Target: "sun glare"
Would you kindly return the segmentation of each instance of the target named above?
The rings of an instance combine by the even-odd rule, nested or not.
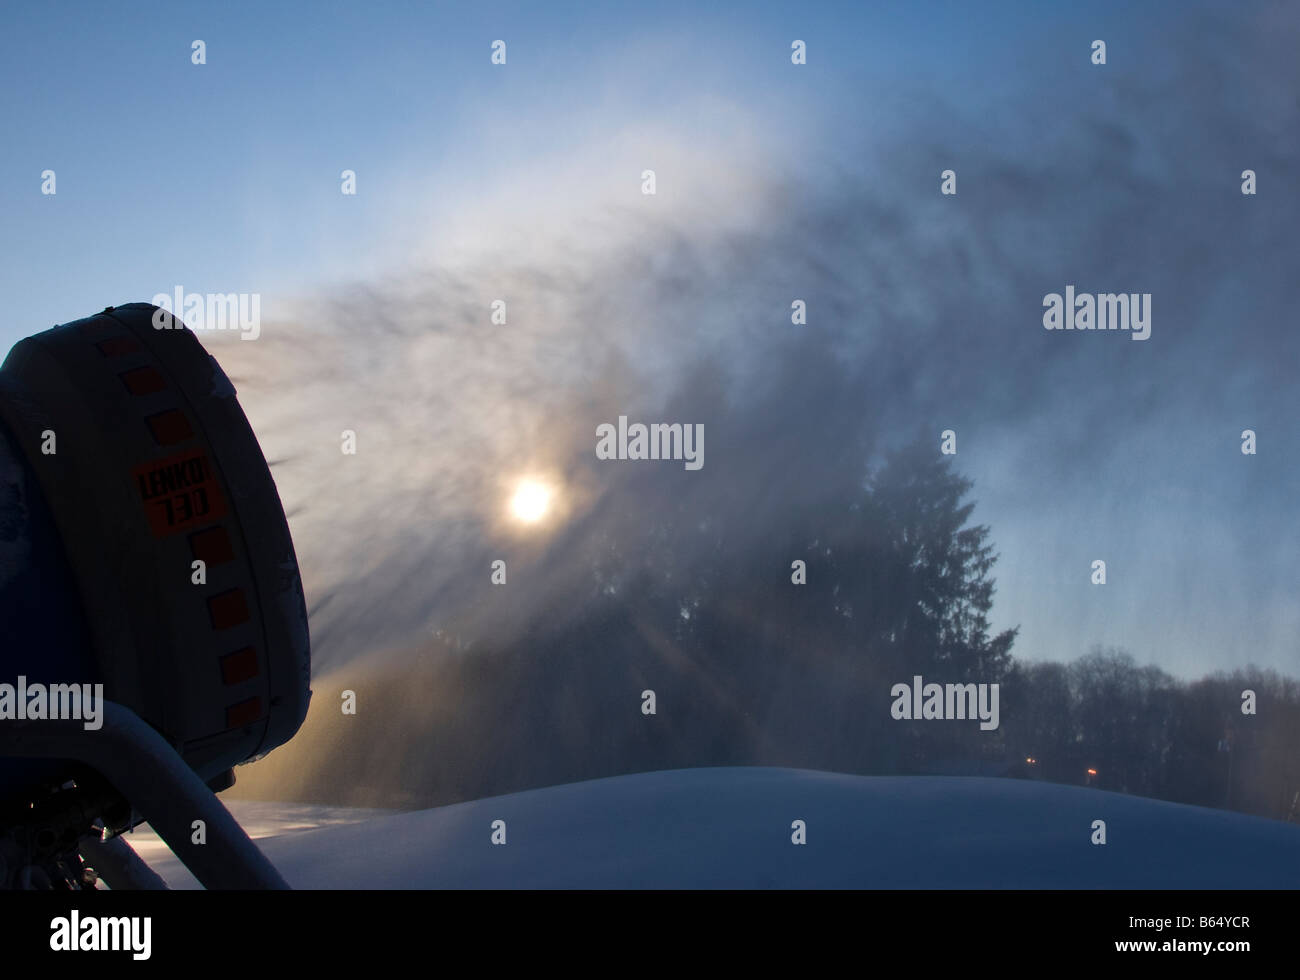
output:
[[[511,500],[510,507],[512,513],[519,520],[525,523],[535,523],[545,516],[549,508],[551,497],[551,490],[536,481],[526,480],[520,484]]]

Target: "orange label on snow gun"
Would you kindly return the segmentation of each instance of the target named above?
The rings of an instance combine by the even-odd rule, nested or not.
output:
[[[132,474],[141,497],[152,533],[161,538],[223,517],[226,513],[226,503],[207,452],[192,451],[176,456],[151,462],[133,469]]]

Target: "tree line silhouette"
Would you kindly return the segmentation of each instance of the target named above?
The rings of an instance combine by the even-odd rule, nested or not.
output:
[[[550,608],[509,639],[438,634],[419,658],[367,673],[356,716],[340,717],[334,690],[316,688],[324,707],[307,721],[318,761],[279,778],[302,798],[369,805],[428,806],[628,772],[712,765],[793,766],[860,774],[995,774],[1075,784],[1286,819],[1294,816],[1300,781],[1300,682],[1254,667],[1183,681],[1120,650],[1097,650],[1071,663],[1017,661],[1011,653],[1016,631],[990,632],[995,557],[986,526],[970,524],[972,484],[927,445],[889,453],[866,479],[839,489],[833,505],[809,511],[759,537],[731,524],[724,508],[682,502],[675,516],[659,515],[634,535],[607,530],[584,541],[583,580],[567,589],[564,609]],[[891,687],[920,673],[929,682],[1000,684],[1001,726],[986,733],[973,721],[897,721],[890,716]],[[807,583],[792,584],[791,560],[807,561]],[[1254,691],[1255,714],[1242,714],[1243,691]],[[654,691],[655,714],[643,713],[644,691]]]

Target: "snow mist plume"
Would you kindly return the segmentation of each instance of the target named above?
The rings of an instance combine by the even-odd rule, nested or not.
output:
[[[1138,487],[1163,486],[1182,449],[1151,440],[1153,432],[1222,426],[1224,404],[1207,406],[1200,392],[1211,389],[1241,417],[1280,418],[1298,347],[1281,292],[1296,216],[1293,196],[1242,208],[1234,181],[1246,143],[1255,169],[1279,182],[1297,158],[1289,107],[1262,90],[1249,117],[1238,106],[1262,84],[1203,50],[1160,86],[1114,71],[1097,98],[1020,106],[1014,122],[976,125],[936,99],[910,104],[881,143],[826,132],[823,153],[794,154],[759,136],[755,114],[715,106],[722,136],[651,129],[659,193],[640,195],[640,161],[623,143],[587,148],[567,174],[520,178],[508,200],[467,204],[463,222],[385,281],[334,286],[265,326],[258,342],[211,339],[271,460],[297,546],[310,608],[318,691],[329,688],[322,724],[337,725],[337,686],[357,686],[364,671],[419,667],[434,635],[471,654],[476,643],[526,649],[537,631],[576,615],[593,591],[618,587],[621,569],[662,548],[657,515],[689,515],[699,533],[670,543],[685,568],[692,552],[724,549],[742,564],[776,529],[829,516],[886,446],[956,427],[1033,493],[1051,493],[1059,530],[993,533],[1014,577],[1019,547],[1057,559],[1069,550],[1070,514],[1160,522]],[[1099,291],[1135,289],[1155,295],[1153,339],[1142,345],[1118,335],[1061,335],[1041,329],[1042,296],[1070,283]],[[619,419],[704,424],[707,463],[696,473],[675,464],[607,463],[595,458],[596,426]],[[518,481],[536,475],[561,488],[546,526],[524,529],[510,519],[509,499]],[[393,730],[418,737],[424,712],[457,708],[414,690],[408,701],[383,704]],[[1297,453],[1279,444],[1251,496],[1294,484]],[[1260,561],[1294,569],[1273,535],[1249,527]],[[1269,87],[1295,91],[1297,65],[1279,56],[1266,72]],[[1198,614],[1202,596],[1176,592],[1160,623]],[[1218,470],[1185,476],[1233,496],[1241,477]],[[939,172],[958,167],[960,195],[939,196]],[[494,559],[507,561],[509,587],[493,591],[488,579]],[[301,763],[303,737],[282,751],[281,775]],[[1225,296],[1252,296],[1252,316],[1237,320]],[[401,782],[375,747],[377,781]],[[807,303],[808,325],[791,325],[791,301]],[[342,431],[356,432],[356,455],[340,453]],[[493,301],[506,301],[507,323],[491,323]],[[1220,582],[1215,603],[1232,603],[1233,585]],[[1014,514],[1026,491],[1001,501]]]

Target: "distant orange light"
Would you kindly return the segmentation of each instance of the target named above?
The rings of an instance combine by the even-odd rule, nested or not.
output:
[[[1097,770],[1090,768],[1087,771],[1088,774],[1093,776],[1097,775]]]
[[[1025,761],[1029,764],[1035,764],[1036,760],[1035,759],[1031,757],[1027,757]]]

